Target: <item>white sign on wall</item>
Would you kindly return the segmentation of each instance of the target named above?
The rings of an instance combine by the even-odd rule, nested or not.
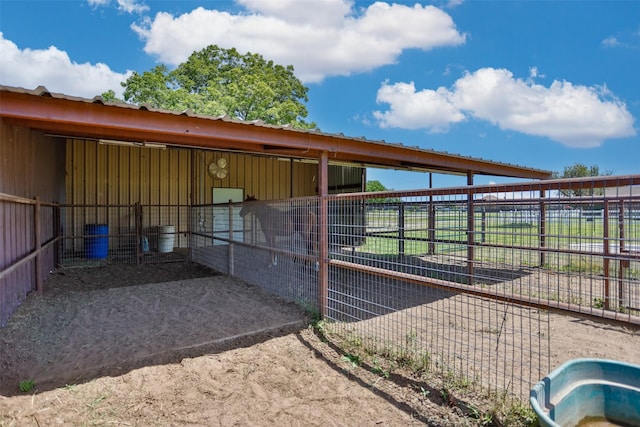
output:
[[[240,188],[212,188],[213,200],[213,237],[228,239],[230,226],[229,209],[228,204],[230,200],[233,202],[242,202],[244,199],[244,189]],[[242,206],[234,206],[231,220],[233,225],[233,239],[237,241],[244,241],[243,224],[243,219],[239,214]],[[229,242],[222,240],[214,239],[214,245],[225,245]]]

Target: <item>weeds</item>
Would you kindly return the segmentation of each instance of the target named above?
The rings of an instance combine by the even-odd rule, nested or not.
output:
[[[527,404],[514,398],[509,397],[507,393],[483,395],[480,407],[470,403],[466,399],[478,397],[477,391],[482,389],[475,379],[460,375],[452,370],[446,370],[440,375],[432,369],[440,371],[443,367],[438,365],[430,352],[418,350],[416,333],[412,331],[405,334],[403,343],[411,349],[399,348],[391,343],[384,345],[374,342],[352,330],[337,332],[330,326],[333,324],[320,321],[313,327],[322,334],[325,339],[331,341],[344,351],[341,360],[349,365],[347,371],[364,366],[372,373],[386,380],[394,380],[391,374],[398,370],[401,377],[411,377],[416,376],[427,382],[424,386],[416,382],[410,386],[421,402],[429,400],[454,409],[478,426],[500,426],[532,427],[537,425],[537,417]],[[429,387],[430,382],[441,385],[437,388]]]
[[[342,360],[346,362],[351,364],[353,368],[360,366],[362,363],[360,356],[351,354],[346,354],[342,356]]]
[[[33,380],[29,379],[30,380],[23,380],[19,382],[19,387],[20,391],[24,393],[28,393],[32,391],[35,387],[35,383]]]

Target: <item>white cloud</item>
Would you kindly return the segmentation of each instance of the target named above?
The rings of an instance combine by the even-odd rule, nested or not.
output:
[[[0,32],[0,51],[3,59],[0,63],[0,84],[4,85],[22,87],[28,89],[34,89],[38,86],[42,85],[52,92],[59,92],[69,95],[91,98],[110,89],[121,97],[123,89],[119,84],[128,78],[130,72],[123,74],[112,71],[107,65],[100,63],[94,64],[86,63],[80,64],[71,61],[67,53],[52,46],[46,49],[19,49],[17,45],[11,41],[4,38],[4,34]]]
[[[620,44],[616,37],[612,36],[609,36],[602,41],[602,45],[606,47],[615,47],[619,45]]]
[[[115,0],[118,5],[118,9],[123,11],[127,13],[138,13],[140,14],[148,11],[149,7],[141,3],[137,0]],[[111,2],[111,0],[87,0],[89,5],[95,7],[99,7],[108,6]]]
[[[450,102],[450,92],[443,88],[436,90],[424,90],[416,92],[414,83],[398,83],[391,85],[385,82],[379,90],[377,96],[377,102],[389,104],[389,110],[385,112],[374,111],[373,115],[379,122],[381,127],[396,127],[408,129],[419,129],[426,128],[433,132],[445,132],[451,123],[461,122],[465,118],[461,111]]]
[[[145,51],[170,65],[176,65],[184,61],[192,52],[213,44],[226,48],[235,47],[241,52],[256,52],[280,64],[293,65],[299,78],[308,83],[320,81],[327,76],[344,75],[368,71],[383,65],[394,63],[403,50],[413,48],[427,50],[443,46],[455,46],[465,42],[467,36],[458,32],[452,19],[447,13],[433,6],[409,6],[376,2],[365,8],[354,9],[354,3],[344,0],[319,0],[312,3],[295,0],[283,0],[279,2],[267,2],[256,0],[238,0],[239,4],[247,8],[248,13],[234,14],[200,7],[179,17],[161,11],[154,18],[131,26],[145,42]]]
[[[373,114],[379,121],[380,126],[414,129],[422,128],[431,131],[445,131],[450,124],[460,122],[466,116],[490,122],[504,130],[511,130],[530,135],[546,137],[572,147],[597,147],[607,139],[632,136],[636,134],[633,125],[634,120],[624,104],[605,88],[576,85],[563,81],[555,81],[548,87],[537,84],[530,78],[539,74],[535,67],[530,70],[530,77],[527,81],[515,78],[510,71],[504,69],[482,68],[473,73],[467,73],[455,83],[451,89],[441,88],[434,90],[427,89],[416,92],[413,84],[399,83],[392,85],[384,82],[378,92],[378,101],[389,104],[389,110],[384,112],[377,111]]]
[[[119,4],[119,9],[124,11],[128,13],[143,13],[149,10],[149,7],[145,5],[140,3],[136,0],[117,0],[118,6]]]

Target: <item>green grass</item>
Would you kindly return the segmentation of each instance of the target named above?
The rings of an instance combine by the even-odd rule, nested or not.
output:
[[[476,212],[474,218],[475,242],[497,245],[516,246],[534,249],[540,247],[541,242],[539,234],[538,223],[529,221],[515,222],[510,218],[505,220],[505,216],[497,212],[487,213],[483,220],[481,214]],[[570,249],[571,244],[586,243],[603,243],[604,228],[602,218],[591,221],[581,218],[571,218],[567,220],[550,220],[546,221],[545,240],[545,247]],[[367,226],[369,231],[384,232],[384,237],[367,237],[366,242],[359,250],[376,254],[397,255],[399,250],[397,224],[398,213],[394,211],[374,211],[367,214]],[[459,212],[455,214],[439,212],[436,217],[435,228],[435,239],[455,241],[460,244],[436,244],[436,253],[446,252],[456,247],[466,245],[467,241],[467,219],[466,212]],[[405,255],[425,254],[428,250],[428,241],[412,241],[411,239],[429,239],[427,214],[424,212],[405,213]],[[626,222],[624,232],[625,238],[640,240],[640,221]],[[616,240],[619,235],[619,224],[612,219],[609,228],[609,237]]]
[[[20,391],[24,393],[28,393],[32,391],[35,387],[35,383],[33,380],[29,379],[30,380],[23,380],[19,382],[19,387]]]

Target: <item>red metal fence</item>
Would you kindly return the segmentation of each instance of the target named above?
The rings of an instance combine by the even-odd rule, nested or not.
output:
[[[38,278],[56,264],[91,265],[98,263],[193,260],[258,285],[323,315],[329,329],[376,352],[399,354],[422,361],[429,369],[472,379],[483,387],[508,391],[521,396],[550,369],[550,312],[616,322],[630,327],[640,325],[640,176],[620,176],[422,190],[409,192],[360,193],[261,202],[191,206],[55,206],[2,194],[4,245],[12,245],[10,260],[5,254],[0,272],[3,321],[29,291],[42,288]]]
[[[0,327],[5,324],[9,316],[20,304],[29,292],[36,291],[41,294],[43,288],[43,283],[49,271],[54,268],[55,250],[57,241],[56,226],[59,222],[59,212],[56,205],[42,202],[37,198],[31,199],[0,193],[0,234],[2,238],[2,244],[0,254]]]
[[[265,222],[252,213],[243,218],[238,214],[246,204],[193,207],[192,214],[194,259],[234,275],[322,313],[332,331],[364,344],[374,351],[406,355],[428,361],[431,369],[468,378],[490,389],[505,390],[524,397],[531,384],[550,371],[550,311],[615,322],[629,326],[640,325],[640,175],[437,189],[406,192],[362,193],[268,202],[272,225],[290,223],[295,206],[303,205],[317,214],[318,231],[325,220],[327,234],[317,233],[317,248],[310,254],[300,233],[279,236],[272,245],[263,229]],[[217,209],[228,225],[214,231]]]

